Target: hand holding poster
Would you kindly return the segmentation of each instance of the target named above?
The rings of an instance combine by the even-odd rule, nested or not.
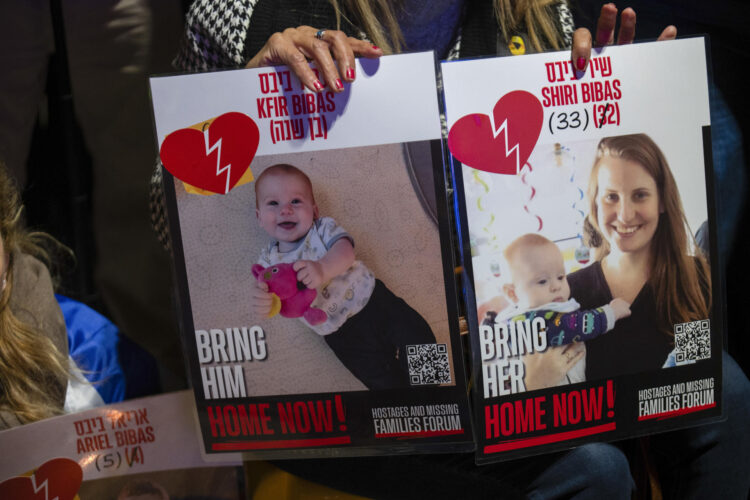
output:
[[[472,449],[456,318],[456,300],[442,158],[434,57],[428,53],[357,62],[357,84],[338,94],[325,90],[312,94],[284,67],[155,78],[151,82],[156,126],[162,161],[173,176],[166,181],[184,328],[183,336],[207,452],[242,451],[277,457],[322,454],[368,454],[438,448]]]
[[[712,233],[710,191],[710,141],[705,49],[702,38],[604,49],[595,52],[585,72],[575,71],[567,53],[443,63],[449,149],[461,166],[454,171],[460,199],[465,262],[473,287],[469,292],[469,315],[474,366],[478,461],[491,461],[575,445],[591,439],[613,439],[694,424],[720,415],[722,324],[719,303],[718,265],[708,265],[709,248],[698,248],[693,235],[705,224]]]

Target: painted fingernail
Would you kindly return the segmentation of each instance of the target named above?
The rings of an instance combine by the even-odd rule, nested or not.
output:
[[[374,45],[372,45],[372,48],[375,50],[380,50],[380,48],[378,46]]]
[[[322,84],[319,80],[315,80],[313,83],[313,87],[314,86],[316,91],[319,91],[323,89],[323,85]]]
[[[354,80],[355,78],[355,72],[354,68],[348,68],[346,72],[346,77],[351,80]]]
[[[607,32],[600,32],[598,36],[598,44],[601,45],[605,45],[609,43],[611,34],[613,32],[609,31]]]
[[[334,83],[337,89],[343,89],[343,84],[341,80],[337,78]]]
[[[583,71],[586,63],[585,58],[581,57],[579,57],[576,62],[577,68],[578,70]]]

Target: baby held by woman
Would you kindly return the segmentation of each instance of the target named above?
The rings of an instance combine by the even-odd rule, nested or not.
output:
[[[592,339],[611,330],[617,320],[630,316],[630,303],[616,297],[608,304],[589,310],[580,310],[580,305],[571,297],[562,254],[557,245],[539,234],[530,233],[513,240],[503,253],[509,269],[511,281],[503,286],[504,294],[515,304],[498,315],[493,326],[485,324],[480,327],[484,378],[484,396],[488,397],[525,391],[523,356],[532,356],[551,347],[567,345]],[[585,349],[576,351],[570,351],[570,360],[576,360],[564,378],[555,385],[585,381]]]

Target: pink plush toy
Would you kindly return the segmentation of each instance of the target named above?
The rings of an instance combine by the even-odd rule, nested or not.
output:
[[[308,289],[302,283],[297,281],[296,274],[292,264],[282,263],[266,268],[256,263],[252,267],[252,273],[258,281],[267,283],[270,292],[279,297],[281,303],[280,314],[285,317],[293,318],[302,317],[311,325],[316,325],[322,323],[327,319],[327,315],[322,309],[310,307],[317,294],[316,289]]]

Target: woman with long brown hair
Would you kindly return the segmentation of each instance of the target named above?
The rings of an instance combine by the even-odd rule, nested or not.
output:
[[[619,321],[607,335],[586,342],[587,379],[592,380],[616,375],[661,369],[674,345],[673,325],[707,319],[711,308],[711,282],[708,264],[690,234],[677,185],[664,155],[654,141],[644,133],[603,138],[599,143],[595,162],[589,177],[588,196],[590,208],[585,224],[587,244],[594,249],[595,263],[568,276],[571,293],[584,308],[607,297],[621,297],[631,303],[631,316]],[[749,411],[750,382],[734,361],[723,351],[723,387],[725,422],[650,437],[652,453],[665,495],[671,498],[707,498],[719,495],[725,498],[745,498],[748,492],[750,460],[750,441],[746,426]]]
[[[605,340],[587,342],[587,379],[594,379],[620,374],[661,368],[673,344],[672,325],[709,318],[711,291],[710,276],[707,263],[690,234],[676,182],[663,153],[650,137],[644,133],[604,138],[599,142],[596,159],[589,178],[588,197],[590,208],[585,224],[587,244],[594,249],[595,263],[569,277],[572,294],[583,304],[612,293],[632,303],[633,316],[619,323]]]

